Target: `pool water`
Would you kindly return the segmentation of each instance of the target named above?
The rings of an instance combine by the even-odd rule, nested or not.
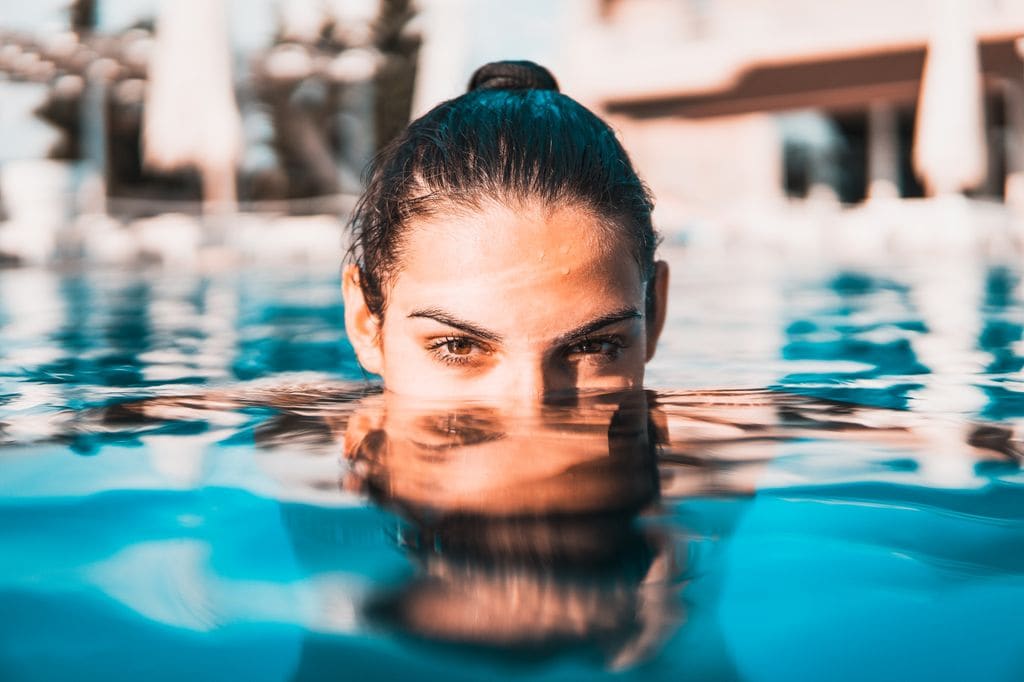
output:
[[[864,266],[775,262],[765,257],[710,258],[669,245],[665,253],[674,268],[670,317],[644,393],[581,397],[526,414],[500,405],[409,404],[382,392],[362,374],[344,337],[336,271],[247,269],[201,274],[145,270],[0,269],[0,680],[600,679],[689,680],[1024,680],[1024,483],[1020,429],[1024,415],[1024,274],[1016,265],[964,256]]]

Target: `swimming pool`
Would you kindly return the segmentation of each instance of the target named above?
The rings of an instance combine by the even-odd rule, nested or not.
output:
[[[857,267],[750,256],[715,258],[668,245],[674,283],[666,334],[649,370],[649,394],[586,399],[526,416],[480,406],[396,405],[367,385],[344,338],[337,273],[317,270],[247,269],[201,274],[148,270],[0,270],[0,679],[389,679],[410,677],[584,679],[847,679],[1018,680],[1024,676],[1020,614],[1024,604],[1024,481],[1018,432],[1024,412],[1024,273],[1016,265],[964,256]],[[345,434],[358,443],[355,456],[342,457]]]

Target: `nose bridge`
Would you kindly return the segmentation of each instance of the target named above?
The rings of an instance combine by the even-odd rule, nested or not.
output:
[[[575,378],[568,375],[554,362],[542,352],[525,353],[507,367],[508,374],[505,379],[504,391],[507,398],[515,400],[525,406],[540,407],[553,397],[573,388]]]
[[[542,353],[532,348],[521,348],[516,352],[510,352],[504,359],[492,388],[497,395],[509,408],[518,413],[532,414],[543,405],[546,393],[550,390],[551,384],[549,365]]]
[[[540,354],[534,353],[525,354],[510,368],[509,387],[509,396],[525,401],[540,402],[549,389],[549,379],[545,360]]]

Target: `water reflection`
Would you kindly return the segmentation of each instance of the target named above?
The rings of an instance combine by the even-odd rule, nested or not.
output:
[[[981,310],[981,328],[978,334],[978,348],[992,357],[984,371],[993,379],[981,387],[988,399],[988,403],[981,412],[985,418],[996,420],[1024,417],[1024,395],[1013,386],[1016,376],[1024,366],[1021,343],[1024,338],[1024,304],[1019,295],[1020,274],[1006,267],[993,267],[986,273]]]
[[[586,679],[625,668],[675,679],[791,679],[795,660],[810,679],[958,677],[977,666],[977,678],[1019,680],[1019,659],[1006,644],[1024,602],[1019,350],[1024,319],[1017,268],[980,269],[973,286],[942,285],[942,273],[848,274],[801,282],[773,278],[779,308],[752,323],[714,297],[718,317],[672,318],[662,366],[700,386],[734,361],[727,346],[707,342],[709,325],[735,336],[785,328],[784,344],[760,345],[742,360],[779,372],[771,388],[668,390],[598,397],[526,411],[507,405],[407,404],[361,380],[340,330],[334,276],[239,274],[179,278],[154,274],[0,271],[0,540],[11,559],[0,568],[0,601],[10,606],[0,628],[5,647],[0,666],[35,678],[72,676],[88,658],[103,677],[159,664],[169,677],[206,677],[275,670],[265,678],[410,676],[428,669],[451,677],[494,678],[521,656],[545,663],[544,672]],[[833,664],[857,650],[866,667],[840,672]],[[709,305],[699,286],[690,286],[688,305]],[[730,371],[730,381],[749,386],[752,375]],[[700,357],[685,354],[686,344],[704,346]],[[979,402],[940,402],[964,394]]]
[[[991,589],[1006,597],[999,624],[1020,604],[1021,538],[1019,441],[1010,427],[925,416],[766,390],[659,392],[584,397],[573,405],[523,410],[503,404],[408,404],[394,395],[321,382],[240,387],[112,404],[77,413],[48,445],[6,450],[2,481],[17,497],[0,505],[0,529],[16,565],[0,572],[0,590],[15,608],[2,630],[14,640],[40,642],[78,635],[72,625],[98,633],[89,641],[116,651],[128,631],[138,655],[238,637],[240,623],[255,629],[248,647],[223,647],[226,670],[236,652],[274,642],[281,679],[305,679],[352,670],[356,677],[420,664],[470,666],[467,679],[507,672],[510,662],[569,666],[578,676],[650,666],[699,679],[746,679],[752,670],[784,670],[760,642],[793,651],[796,642],[820,642],[843,619],[845,642],[869,648],[879,666],[904,645],[904,624],[933,628],[967,617],[979,633],[993,631],[972,611],[970,594],[992,601]],[[99,440],[90,457],[74,456],[58,445],[86,435]],[[937,598],[944,581],[956,584],[966,597],[958,601]],[[808,664],[821,674],[834,658],[816,657],[809,646]],[[789,629],[754,631],[782,613]],[[906,618],[878,624],[878,613],[900,608]],[[30,617],[41,608],[51,617],[44,623]],[[857,610],[862,598],[873,604],[869,614]],[[166,670],[182,672],[184,663],[169,661]],[[875,643],[878,628],[893,635]]]
[[[927,331],[927,326],[912,300],[910,287],[886,277],[865,273],[841,272],[828,280],[821,289],[830,296],[796,297],[794,314],[786,326],[786,341],[780,352],[787,361],[814,361],[823,371],[791,373],[780,381],[785,386],[829,398],[888,408],[906,408],[909,404],[910,393],[923,387],[917,376],[928,374],[931,370],[921,362],[915,349],[915,340]],[[887,381],[872,381],[885,377]]]
[[[350,468],[346,486],[367,491],[374,500],[401,515],[400,545],[419,569],[413,579],[397,589],[378,595],[366,609],[375,623],[432,640],[494,648],[519,654],[595,648],[613,669],[633,664],[652,651],[666,636],[680,608],[671,595],[678,587],[682,567],[674,565],[662,534],[639,523],[638,516],[659,498],[656,443],[644,393],[596,398],[583,406],[526,413],[486,406],[469,407],[411,406],[390,395],[353,417],[346,439]]]

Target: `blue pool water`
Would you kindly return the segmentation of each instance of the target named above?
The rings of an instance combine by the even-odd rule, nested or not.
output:
[[[364,379],[344,338],[336,272],[255,269],[226,272],[0,270],[0,680],[560,679],[729,680],[1024,680],[1024,477],[1021,472],[1024,401],[1024,292],[1020,268],[970,259],[863,267],[713,260],[670,247],[673,278],[670,319],[644,394],[587,399],[528,416],[477,406],[395,405]]]

